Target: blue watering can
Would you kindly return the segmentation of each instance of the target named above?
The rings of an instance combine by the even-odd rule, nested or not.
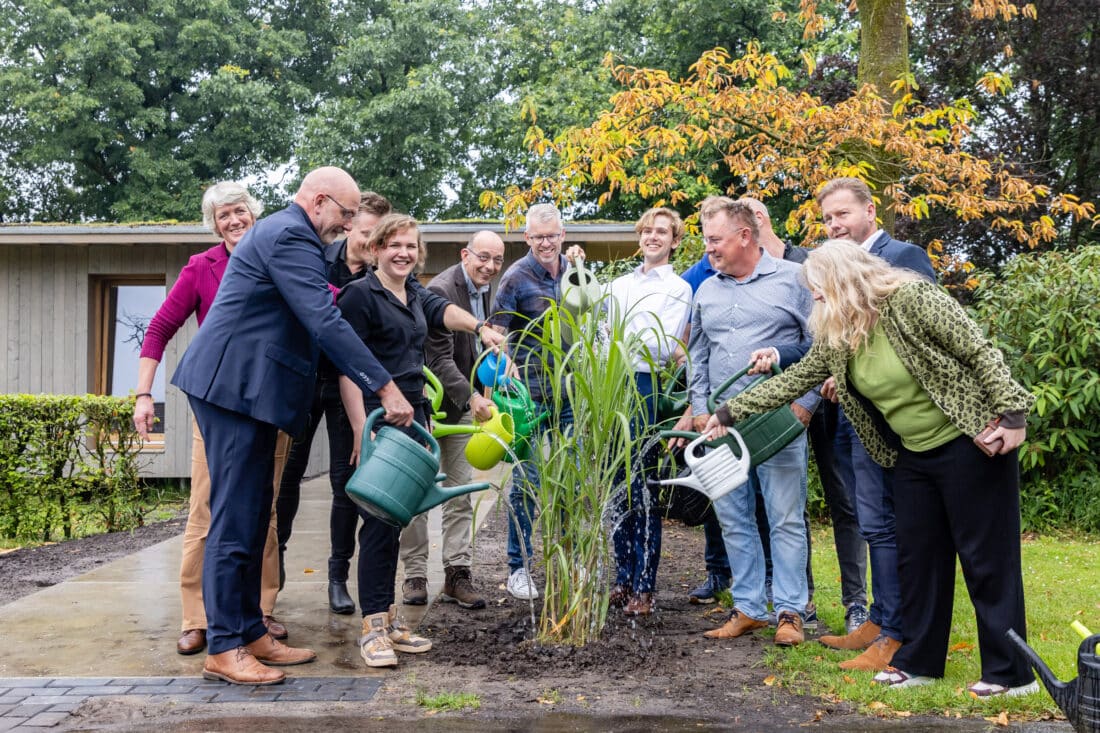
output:
[[[440,452],[438,443],[424,427],[414,422],[413,427],[428,444],[429,450],[395,427],[384,425],[371,438],[376,420],[386,412],[379,407],[368,416],[363,432],[359,465],[347,483],[345,490],[354,503],[383,520],[403,527],[409,525],[413,517],[453,498],[489,488],[489,484],[483,482],[443,488],[437,484],[447,477],[438,473],[440,465]]]

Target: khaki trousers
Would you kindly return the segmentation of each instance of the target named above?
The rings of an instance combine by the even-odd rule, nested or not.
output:
[[[180,574],[180,586],[182,605],[182,630],[207,629],[207,623],[202,592],[202,573],[206,540],[210,522],[210,478],[207,465],[204,442],[196,422],[193,421],[193,440],[189,512],[184,534]],[[261,596],[261,610],[264,615],[272,615],[279,587],[279,565],[275,501],[278,497],[279,485],[291,441],[288,435],[279,431],[275,452],[274,473],[274,495],[269,528],[262,561]]]
[[[444,567],[470,567],[472,555],[471,550],[473,518],[473,502],[471,493],[447,501],[442,506],[442,558]],[[426,578],[429,548],[428,529],[428,512],[415,516],[411,523],[402,531],[400,539],[400,558],[404,566],[404,578],[416,577]],[[441,472],[448,476],[442,486],[455,486],[471,483],[473,470],[465,458],[464,451],[470,435],[453,435],[438,439],[441,453]],[[460,420],[460,424],[472,424],[471,412],[466,412]]]

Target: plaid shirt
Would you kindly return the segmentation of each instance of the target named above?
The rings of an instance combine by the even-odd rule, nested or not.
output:
[[[561,282],[566,266],[565,257],[559,255],[559,273],[555,278],[528,252],[526,256],[512,264],[503,275],[495,297],[489,323],[495,326],[503,326],[509,333],[511,355],[533,399],[540,402],[548,402],[553,391],[545,372],[553,368],[552,357],[542,350],[538,340],[542,335],[540,318],[552,302],[559,302],[561,297]],[[522,332],[530,326],[530,332]]]

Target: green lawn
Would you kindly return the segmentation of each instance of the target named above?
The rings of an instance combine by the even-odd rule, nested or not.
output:
[[[962,577],[958,572],[951,639],[945,678],[927,687],[889,691],[871,683],[872,672],[844,672],[835,665],[854,653],[833,651],[813,642],[793,649],[768,651],[767,663],[775,670],[775,684],[831,699],[856,703],[865,711],[888,716],[911,713],[995,717],[1004,711],[1010,720],[1039,719],[1060,713],[1045,690],[1039,694],[1008,700],[981,701],[972,698],[965,688],[980,677],[976,627]],[[1076,652],[1081,639],[1069,626],[1076,619],[1094,632],[1100,632],[1100,539],[1065,535],[1029,538],[1022,544],[1029,642],[1063,681],[1076,677]],[[830,529],[815,531],[813,561],[816,588],[815,597],[822,625],[818,633],[843,632],[843,609],[839,600],[839,573]]]

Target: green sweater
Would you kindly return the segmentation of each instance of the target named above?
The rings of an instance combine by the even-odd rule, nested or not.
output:
[[[1004,427],[1023,428],[1034,397],[1014,381],[1000,351],[995,348],[957,302],[934,284],[921,281],[904,284],[881,304],[881,322],[890,344],[908,371],[955,427],[968,436],[976,436],[992,418],[1001,416]],[[789,403],[830,376],[835,376],[839,401],[870,456],[882,466],[891,467],[895,463],[900,442],[876,408],[853,388],[848,379],[847,366],[853,352],[850,348],[829,348],[815,342],[805,357],[778,376],[765,381],[728,401],[718,412],[718,419],[728,426],[752,414],[764,412]]]

